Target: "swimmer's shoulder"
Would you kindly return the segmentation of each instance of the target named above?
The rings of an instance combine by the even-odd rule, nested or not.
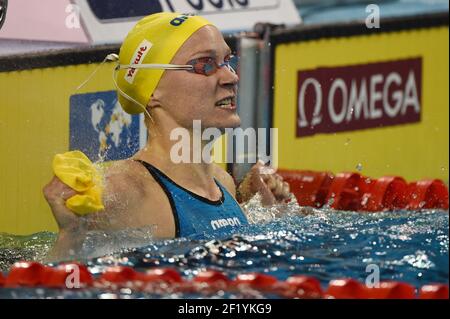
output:
[[[159,238],[164,238],[173,237],[175,233],[175,226],[171,206],[163,190],[159,184],[142,164],[132,159],[116,161],[107,167],[105,171],[105,188],[103,196],[106,208],[109,212],[118,217],[117,221],[129,227],[140,227],[150,225],[158,225],[154,235]]]
[[[234,198],[236,195],[236,187],[235,182],[232,176],[218,164],[213,164],[214,166],[214,176],[227,190]]]
[[[145,195],[139,188],[139,183],[136,178],[132,178],[137,174],[133,172],[132,164],[125,160],[115,161],[102,165],[103,184],[102,201],[105,209],[97,214],[87,215],[88,228],[91,230],[113,230],[125,228],[133,226],[130,221],[130,214],[136,214],[137,205]]]
[[[142,199],[152,195],[153,191],[160,188],[159,185],[142,164],[132,159],[126,159],[124,160],[115,161],[109,166],[108,166],[105,172],[105,178],[106,186],[109,186],[114,193],[118,192],[128,194],[129,199]]]

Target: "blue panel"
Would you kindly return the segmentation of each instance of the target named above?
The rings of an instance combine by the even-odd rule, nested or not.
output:
[[[70,141],[69,146],[70,150],[82,150],[91,160],[96,161],[102,159],[107,161],[127,158],[131,156],[139,150],[139,115],[130,115],[124,112],[117,100],[116,91],[101,92],[73,95],[70,99]]]
[[[92,11],[99,20],[115,19],[122,18],[140,17],[152,14],[153,13],[162,12],[162,7],[159,0],[131,0],[121,1],[99,0],[88,0],[88,3]]]
[[[381,19],[388,18],[409,16],[432,13],[445,12],[449,10],[449,0],[389,0],[379,1],[357,0],[346,0],[342,1],[330,0],[313,1],[295,0],[296,5],[302,18],[304,24],[316,24],[327,23],[346,22],[358,20],[363,21],[370,15],[366,11],[366,7],[370,4],[377,4],[380,9],[380,15]]]

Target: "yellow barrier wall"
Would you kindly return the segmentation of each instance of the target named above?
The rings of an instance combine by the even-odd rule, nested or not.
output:
[[[278,167],[288,169],[306,169],[337,172],[348,171],[357,171],[357,165],[361,164],[361,173],[367,176],[378,177],[385,175],[398,175],[410,180],[426,178],[439,178],[448,183],[449,144],[449,41],[448,26],[380,34],[374,35],[324,39],[293,43],[279,44],[275,49],[276,54],[275,58],[274,127],[278,128],[279,154]],[[416,57],[422,57],[422,108],[421,121],[417,123],[354,131],[325,134],[296,138],[297,103],[297,72],[301,70],[382,62]]]

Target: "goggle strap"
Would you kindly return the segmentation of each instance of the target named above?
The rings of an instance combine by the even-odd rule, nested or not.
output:
[[[138,101],[131,97],[127,94],[121,89],[116,81],[115,76],[116,78],[116,72],[119,70],[116,68],[114,69],[113,70],[112,79],[115,87],[119,93],[121,95],[126,99],[134,103],[142,108],[144,112],[154,124],[154,121],[152,117],[148,112],[145,106]]]
[[[164,64],[130,64],[126,65],[122,64],[118,64],[118,69],[153,69],[174,70],[193,70],[194,68],[193,66],[189,65],[184,65]]]

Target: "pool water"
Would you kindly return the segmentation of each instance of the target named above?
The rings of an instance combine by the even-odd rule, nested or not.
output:
[[[448,211],[422,211],[414,212],[402,211],[375,213],[340,212],[327,209],[315,210],[313,214],[305,215],[296,214],[293,207],[288,208],[288,213],[278,218],[275,213],[259,207],[248,216],[255,223],[241,228],[238,234],[228,234],[220,238],[196,237],[155,241],[145,237],[145,231],[129,233],[96,235],[87,240],[83,259],[92,273],[101,273],[104,268],[113,265],[131,266],[140,272],[153,267],[169,266],[174,267],[186,278],[193,278],[200,270],[210,269],[222,271],[231,278],[246,272],[261,272],[276,276],[281,281],[292,275],[301,274],[317,277],[325,288],[330,280],[338,278],[354,278],[364,283],[368,275],[373,273],[373,267],[379,267],[380,280],[392,280],[406,282],[416,287],[431,283],[449,283],[449,220]],[[0,234],[0,266],[3,271],[7,270],[13,262],[20,260],[42,260],[56,238],[56,234],[46,232],[24,237]],[[63,292],[56,289],[0,289],[0,298],[19,297],[44,297],[89,298],[102,296],[103,292],[92,289],[79,292]],[[127,291],[127,297],[150,297],[137,292]],[[129,238],[126,249],[120,249],[114,242],[124,245],[125,238]],[[101,238],[105,238],[108,247],[102,244]],[[173,298],[186,297],[178,295]],[[172,296],[155,296],[167,298]]]

